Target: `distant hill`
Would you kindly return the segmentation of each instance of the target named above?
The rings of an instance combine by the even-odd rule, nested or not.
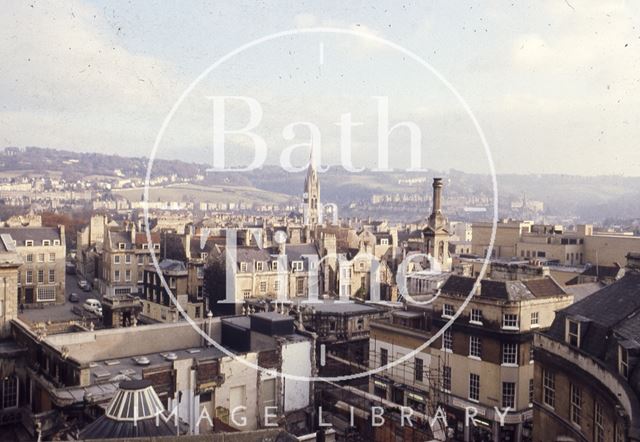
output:
[[[525,175],[505,174],[497,176],[501,206],[505,207],[511,200],[524,198],[543,201],[545,205],[545,213],[551,216],[567,216],[595,222],[607,219],[631,219],[640,218],[640,177],[606,176],[591,177],[553,174]],[[480,174],[471,174],[455,170],[444,172],[431,171],[419,174],[398,171],[381,173],[368,170],[360,173],[350,173],[339,167],[331,167],[329,171],[320,175],[323,199],[340,204],[348,204],[355,201],[369,201],[374,194],[417,193],[430,194],[430,177],[441,176],[446,178],[445,195],[454,196],[492,195],[491,177]],[[113,176],[116,170],[125,177],[143,178],[146,173],[148,158],[76,152],[36,147],[28,147],[23,149],[5,148],[0,157],[0,173],[60,173],[68,180],[78,180],[91,175],[102,175]],[[264,198],[271,201],[282,200],[283,195],[300,196],[304,181],[305,172],[292,174],[284,171],[279,166],[267,166],[249,173],[206,173],[207,165],[171,160],[155,159],[153,167],[153,175],[175,175],[185,178],[192,178],[199,174],[206,177],[200,185],[254,188],[274,193],[273,198]],[[402,184],[407,178],[428,178],[417,184]]]
[[[75,180],[92,175],[114,176],[117,170],[125,177],[141,178],[146,176],[148,158],[111,155],[96,153],[86,153],[36,147],[28,147],[20,149],[10,147],[3,150],[0,159],[0,171],[44,173],[49,172],[61,172],[66,180]],[[205,173],[206,166],[172,160],[171,161],[159,159],[154,161],[153,170],[154,175],[165,175],[192,176]]]

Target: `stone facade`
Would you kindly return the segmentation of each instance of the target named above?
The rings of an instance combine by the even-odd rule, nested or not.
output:
[[[0,234],[14,242],[15,250],[22,261],[18,275],[18,285],[19,303],[28,307],[32,306],[64,303],[65,298],[66,252],[64,226],[57,227],[30,227],[0,228]]]

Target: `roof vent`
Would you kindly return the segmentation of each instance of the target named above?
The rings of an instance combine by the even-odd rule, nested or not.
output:
[[[147,357],[143,356],[139,356],[141,357],[133,358],[133,359],[136,363],[137,364],[141,366],[146,366],[150,364],[150,361]]]

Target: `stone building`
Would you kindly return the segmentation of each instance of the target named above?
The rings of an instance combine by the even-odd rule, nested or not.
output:
[[[580,266],[590,264],[596,266],[612,266],[625,262],[625,255],[629,252],[640,252],[640,237],[622,234],[595,231],[592,225],[579,225],[573,230],[569,231],[558,225],[536,225],[529,221],[500,220],[497,225],[493,254],[494,258],[542,258],[568,266]],[[472,252],[477,255],[485,255],[489,245],[492,229],[492,222],[475,222],[472,226]]]
[[[18,275],[18,283],[19,303],[28,307],[63,303],[65,299],[65,267],[66,251],[64,225],[56,227],[26,227],[0,228],[0,236],[5,244],[12,243],[22,262]]]
[[[389,319],[370,321],[369,356],[369,369],[376,369],[389,366],[383,370],[371,376],[369,382],[369,392],[385,400],[392,401],[399,405],[408,407],[417,412],[433,416],[435,410],[433,406],[438,404],[437,389],[440,386],[435,384],[438,379],[436,364],[431,361],[431,348],[423,346],[430,335],[427,312],[420,309],[393,311]],[[420,347],[424,347],[413,355],[402,361],[403,358]]]
[[[241,304],[246,300],[251,298],[266,299],[287,299],[299,297],[308,297],[310,284],[317,284],[320,279],[318,265],[319,259],[316,247],[312,244],[286,244],[282,243],[277,248],[265,249],[243,246],[237,247],[235,251],[235,265],[227,266],[233,273],[232,288],[227,287],[232,296],[230,301]],[[225,248],[217,251],[218,256],[228,255]],[[221,298],[228,295],[220,294]],[[323,293],[320,288],[317,293]]]
[[[17,317],[19,308],[18,303],[18,270],[23,263],[17,253],[13,240],[5,235],[0,235],[0,280],[2,284],[0,295],[0,338],[4,338],[9,335],[10,327],[10,321]]]
[[[449,423],[458,438],[464,440],[531,441],[532,411],[531,407],[534,370],[532,344],[534,331],[547,329],[554,319],[555,311],[571,304],[572,298],[541,268],[532,273],[504,267],[502,280],[495,279],[500,271],[492,271],[493,279],[485,279],[476,287],[476,278],[451,275],[432,304],[432,330],[439,330],[446,325],[462,306],[467,296],[475,290],[474,295],[461,314],[432,345],[431,352],[433,365],[441,375],[443,402],[449,415]],[[475,407],[478,411],[476,425],[466,425],[465,418],[466,407]],[[502,412],[508,407],[505,425],[501,427],[498,412]]]
[[[558,312],[550,330],[535,335],[534,424],[533,441],[538,442],[569,440],[603,442],[640,441],[640,374],[638,362],[640,358],[640,254],[629,254],[625,276],[578,302]]]
[[[215,431],[246,431],[264,428],[265,406],[273,406],[273,422],[298,434],[308,434],[308,426],[313,420],[308,409],[312,399],[310,383],[283,382],[268,370],[284,371],[302,377],[314,376],[312,342],[309,338],[293,333],[293,319],[289,320],[287,333],[249,325],[249,347],[241,351],[234,349],[233,343],[223,336],[220,318],[196,321],[196,327],[233,352],[233,357],[212,346],[188,323],[182,322],[47,335],[34,330],[19,319],[12,320],[12,339],[0,344],[0,369],[3,375],[3,404],[11,405],[10,409],[0,408],[0,435],[19,427],[33,440],[60,437],[65,439],[108,411],[107,405],[118,392],[123,381],[144,380],[152,385],[163,407],[171,413],[175,410],[187,434],[210,434]],[[264,372],[254,369],[255,364],[265,368]],[[241,329],[245,318],[240,318]]]
[[[108,229],[105,234],[105,241],[99,265],[99,290],[104,295],[115,295],[138,294],[142,293],[144,270],[151,262],[150,254],[154,251],[160,261],[160,233],[151,233],[152,245],[150,249],[146,233],[138,232],[134,224],[129,224],[125,230],[115,229]]]
[[[142,308],[142,315],[154,321],[163,322],[175,322],[182,318],[180,313],[163,284],[157,269],[154,265],[149,265],[144,269],[143,284],[143,291],[141,296]],[[186,265],[180,261],[165,259],[158,264],[165,282],[178,303],[190,318],[195,319],[204,318],[205,314],[203,301],[198,299],[188,292],[189,274]]]

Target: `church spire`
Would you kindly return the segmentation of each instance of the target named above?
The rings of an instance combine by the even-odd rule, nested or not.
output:
[[[303,196],[304,204],[303,210],[304,218],[304,225],[314,228],[320,221],[319,213],[320,195],[320,188],[314,152],[314,146],[311,144],[309,163],[306,176]]]

